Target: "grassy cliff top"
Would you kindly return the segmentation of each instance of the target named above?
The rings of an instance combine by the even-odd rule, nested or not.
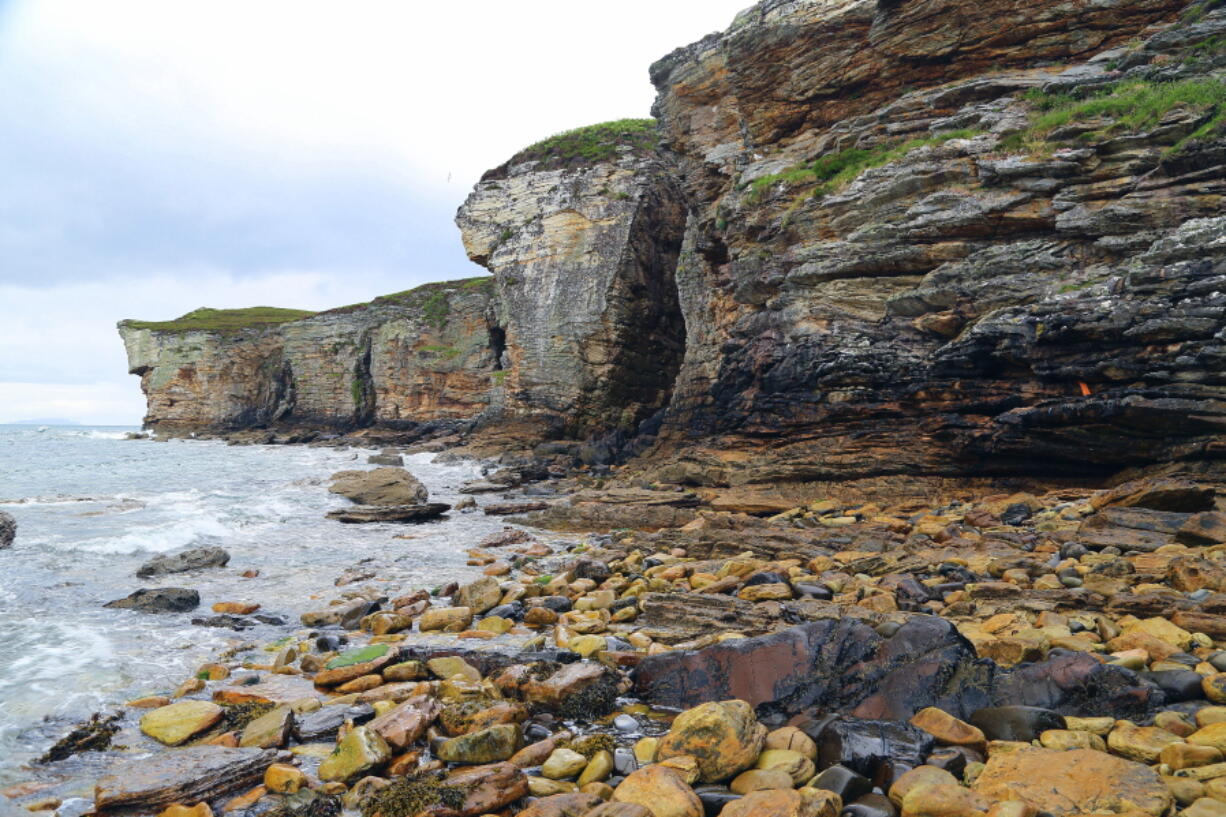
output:
[[[450,312],[450,298],[454,292],[492,292],[495,280],[493,276],[485,275],[472,278],[429,283],[407,290],[377,297],[371,301],[334,308],[318,314],[323,315],[332,315],[343,314],[381,305],[392,305],[419,310],[422,316],[427,322],[439,326],[444,323]]]
[[[279,324],[312,316],[317,313],[304,310],[258,306],[239,309],[215,309],[204,307],[192,311],[176,319],[167,321],[149,321],[127,320],[120,324],[129,328],[168,332],[211,331],[228,332]]]
[[[509,166],[529,161],[539,161],[543,170],[584,166],[614,158],[621,147],[629,147],[638,152],[654,150],[658,141],[657,124],[655,119],[623,119],[583,127],[556,134],[519,151],[505,164],[486,173],[483,179],[503,178]]]

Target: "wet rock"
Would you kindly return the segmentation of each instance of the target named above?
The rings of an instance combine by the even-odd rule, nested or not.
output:
[[[224,567],[230,561],[230,554],[221,547],[200,547],[186,550],[176,554],[160,555],[146,562],[136,571],[136,575],[141,578],[172,574],[213,567]]]
[[[389,506],[403,506],[422,505],[428,502],[428,491],[424,485],[405,469],[393,467],[383,467],[364,471],[351,470],[338,472],[332,475],[329,491],[343,496],[360,505]]]
[[[782,771],[790,776],[795,786],[799,786],[813,777],[816,771],[813,760],[798,752],[787,749],[765,749],[758,757],[755,765],[757,769]]]
[[[844,802],[851,802],[873,791],[873,783],[869,778],[841,765],[834,765],[826,768],[815,777],[808,785],[812,787],[833,792],[839,795]]]
[[[16,535],[17,523],[12,515],[4,511],[0,511],[0,549],[11,547]]]
[[[385,522],[419,522],[438,518],[451,509],[450,505],[443,503],[428,503],[422,504],[391,505],[334,510],[327,513],[326,517],[343,523],[354,524],[361,524]]]
[[[900,803],[903,817],[979,817],[985,813],[991,804],[987,798],[960,785],[956,782],[943,782],[918,786],[910,790]]]
[[[845,805],[840,817],[897,817],[898,812],[886,796],[875,793],[868,793]]]
[[[313,680],[316,686],[325,687],[337,686],[362,677],[376,673],[392,661],[394,655],[387,644],[379,644],[345,652],[328,661],[320,672],[316,673]]]
[[[704,817],[704,808],[701,800],[676,771],[659,765],[653,765],[633,772],[615,788],[613,798],[615,802],[636,804],[648,809],[656,817]]]
[[[175,746],[206,730],[222,719],[223,711],[221,707],[208,701],[189,700],[175,703],[155,709],[145,714],[140,721],[140,728],[143,733],[166,745]]]
[[[293,728],[294,716],[290,707],[282,705],[277,707],[247,724],[243,729],[239,746],[246,748],[279,748],[286,744]]]
[[[717,782],[727,780],[752,766],[761,752],[767,731],[755,718],[752,707],[744,701],[731,700],[702,704],[677,716],[668,734],[659,741],[657,757],[661,760],[678,756],[691,756],[698,759],[702,782]]]
[[[269,750],[243,749],[212,746],[197,746],[166,753],[124,760],[111,767],[97,782],[95,790],[96,808],[103,812],[153,812],[172,803],[208,801],[257,784],[276,758],[276,752]]]
[[[970,723],[979,729],[990,740],[1017,741],[1029,742],[1038,739],[1042,732],[1051,729],[1066,729],[1066,719],[1058,713],[1043,708],[1028,706],[1002,706],[980,709],[971,716]]]
[[[933,736],[937,742],[946,745],[981,747],[986,746],[986,739],[983,731],[935,707],[928,707],[917,713],[910,721],[912,725]]]
[[[887,786],[898,776],[910,769],[920,766],[933,747],[933,737],[903,722],[867,720],[848,717],[842,717],[828,724],[821,732],[817,740],[818,750],[818,766],[822,768],[840,765],[871,779],[880,785]]]
[[[102,751],[109,747],[114,736],[120,729],[120,722],[124,713],[120,711],[105,717],[98,713],[94,713],[89,720],[74,727],[65,737],[60,739],[39,758],[38,763],[55,762],[85,751]],[[169,703],[169,699],[163,699],[165,703]]]
[[[514,515],[544,510],[549,507],[549,503],[541,501],[527,501],[523,502],[492,503],[487,505],[482,509],[486,515],[495,516],[501,516]]]
[[[259,678],[258,683],[241,683],[242,679],[234,678],[230,680],[240,682],[215,690],[213,694],[213,700],[220,703],[231,704],[253,703],[290,704],[305,698],[313,698],[317,695],[314,685],[306,679],[299,676],[289,675],[272,675]]]
[[[302,614],[300,618],[301,623],[307,627],[321,627],[338,624],[348,630],[357,629],[362,619],[371,611],[374,606],[373,602],[363,599],[358,599],[347,603],[334,605],[324,610],[306,612]]]
[[[583,817],[604,802],[600,797],[590,794],[579,792],[572,792],[548,796],[537,800],[516,815],[516,817]]]
[[[319,778],[324,781],[348,781],[370,772],[382,766],[391,758],[391,750],[387,743],[378,733],[366,726],[358,726],[351,730],[341,740],[331,754],[323,760],[318,769]]]
[[[473,611],[466,607],[452,607],[448,608],[432,608],[424,612],[418,622],[418,627],[421,632],[438,630],[459,631],[468,627],[473,619]]]
[[[521,685],[525,700],[535,703],[569,717],[597,718],[611,711],[618,693],[618,677],[604,666],[595,662],[583,661],[564,666],[543,680],[530,680]]]
[[[522,736],[519,726],[514,724],[501,724],[444,741],[437,750],[438,757],[446,762],[469,764],[487,764],[507,760],[522,746]]]
[[[158,613],[185,612],[192,610],[199,606],[200,600],[198,591],[182,588],[139,589],[124,599],[112,601],[103,606],[110,608],[131,609],[143,612]]]
[[[556,748],[541,766],[541,774],[545,777],[556,780],[569,778],[579,774],[587,765],[588,761],[587,757],[567,748]]]
[[[425,696],[416,696],[401,703],[369,723],[370,728],[380,734],[394,750],[405,750],[421,738],[443,709],[442,705],[436,698]]]
[[[902,807],[903,801],[909,792],[920,787],[936,784],[950,784],[957,785],[958,781],[953,775],[942,769],[927,765],[921,765],[904,773],[889,787],[888,794],[889,799],[897,806]]]
[[[1165,813],[1172,804],[1172,796],[1157,774],[1145,765],[1092,750],[1078,749],[1063,752],[1034,747],[1022,747],[1013,751],[993,753],[984,769],[972,786],[974,791],[989,798],[1021,800],[1042,811],[1057,815],[1103,812],[1121,812],[1134,811],[1157,816]]]
[[[471,583],[461,586],[452,599],[453,607],[468,607],[476,616],[485,613],[498,605],[503,594],[498,582],[494,577],[484,577]]]
[[[356,725],[366,724],[376,716],[372,706],[365,704],[351,706],[328,706],[297,717],[294,726],[294,736],[301,743],[321,742],[335,737],[339,730],[347,721],[351,721]]]
[[[804,788],[797,790],[765,790],[752,792],[726,805],[720,813],[720,817],[838,817],[842,807],[841,799],[832,792]]]
[[[453,772],[444,781],[446,785],[457,787],[466,792],[466,798],[459,810],[462,816],[469,817],[495,812],[528,794],[528,780],[522,770],[510,763],[503,762],[467,768]]]

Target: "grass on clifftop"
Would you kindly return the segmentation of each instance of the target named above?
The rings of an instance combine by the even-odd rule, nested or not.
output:
[[[782,172],[758,178],[749,183],[749,197],[752,202],[760,199],[771,188],[779,184],[788,186],[815,185],[811,195],[815,197],[837,190],[854,180],[865,170],[887,164],[903,157],[911,151],[923,147],[939,145],[954,139],[967,139],[979,135],[979,131],[965,129],[875,147],[866,150],[855,148],[825,154],[810,162],[797,165]]]
[[[1003,146],[1012,149],[1043,144],[1056,132],[1067,126],[1104,120],[1101,127],[1088,131],[1081,139],[1102,140],[1116,134],[1137,132],[1155,128],[1166,115],[1179,108],[1210,114],[1208,120],[1173,146],[1169,151],[1176,152],[1189,142],[1208,137],[1226,130],[1226,84],[1216,79],[1203,78],[1171,82],[1126,81],[1088,97],[1080,98],[1058,93],[1046,93],[1039,89],[1030,90],[1024,97],[1041,111],[1029,128],[1006,139]]]
[[[515,164],[535,160],[550,166],[560,167],[595,163],[616,156],[619,147],[626,146],[640,150],[650,150],[656,148],[657,140],[656,121],[652,119],[623,119],[593,125],[563,132],[536,143],[516,154],[507,164]]]
[[[124,325],[132,328],[166,332],[219,331],[226,332],[279,324],[312,316],[317,313],[303,310],[259,306],[242,309],[223,309],[199,308],[171,321],[147,321],[127,320]]]
[[[452,294],[458,291],[465,292],[492,292],[495,280],[493,276],[479,276],[473,278],[425,284],[412,289],[377,297],[371,301],[338,307],[319,314],[335,315],[362,310],[372,306],[390,304],[418,310],[426,322],[437,328],[442,328],[450,313],[450,301]]]

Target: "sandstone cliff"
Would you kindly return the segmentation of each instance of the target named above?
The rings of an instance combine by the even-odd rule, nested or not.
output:
[[[278,323],[251,324],[238,309],[230,326],[211,316],[158,323],[127,321],[120,324],[132,374],[138,374],[148,401],[147,426],[171,434],[226,431],[274,425],[350,429],[376,423],[391,428],[410,428],[421,423],[472,418],[489,407],[499,391],[496,387],[501,363],[501,335],[492,310],[489,277],[422,286],[407,292]]]
[[[1226,450],[1226,268],[1225,9],[1173,0],[1019,4],[949,0],[767,0],[740,14],[728,30],[678,50],[652,67],[658,126],[630,121],[583,129],[535,145],[484,176],[456,216],[467,253],[493,273],[489,292],[463,294],[437,326],[391,302],[231,334],[124,329],[134,372],[142,374],[153,426],[236,427],[291,421],[309,425],[398,427],[444,418],[528,419],[534,435],[585,438],[612,434],[625,453],[653,447],[635,471],[666,482],[720,486],[881,476],[1104,475],[1137,465],[1218,460]]]

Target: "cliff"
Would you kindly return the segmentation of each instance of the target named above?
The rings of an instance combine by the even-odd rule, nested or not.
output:
[[[201,310],[170,322],[122,321],[118,328],[126,346],[131,373],[139,375],[148,403],[146,426],[168,434],[210,433],[276,425],[347,430],[376,423],[389,428],[411,428],[422,423],[471,419],[496,400],[502,334],[494,321],[491,279],[485,277],[429,285],[362,304],[316,313],[290,314],[276,322],[254,320],[250,310]]]
[[[455,302],[434,326],[422,319],[422,308],[383,302],[228,334],[124,329],[134,372],[141,373],[154,427],[236,427],[292,421],[309,425],[402,427],[439,419],[526,420],[534,437],[612,438],[624,453],[650,449],[633,472],[661,482],[721,486],[899,475],[945,477],[1024,475],[1095,477],[1157,463],[1211,461],[1226,452],[1226,267],[1225,10],[1176,0],[1119,0],[1110,4],[936,0],[764,1],[738,16],[729,30],[680,49],[651,67],[657,124],[631,120],[569,132],[525,149],[482,179],[456,216],[468,256],[492,272],[488,289]]]

